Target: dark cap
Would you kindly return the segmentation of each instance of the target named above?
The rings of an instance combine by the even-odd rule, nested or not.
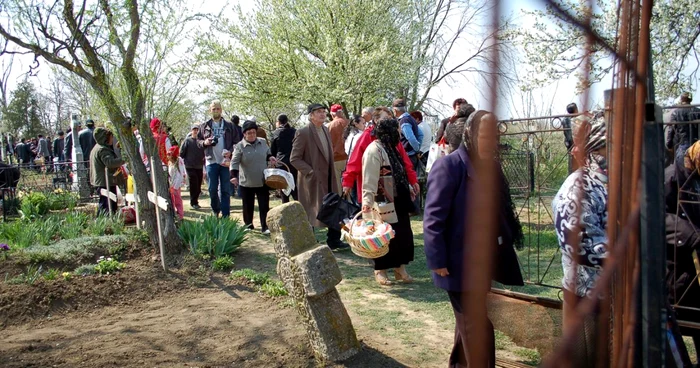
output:
[[[86,125],[89,126],[94,126],[95,124],[93,120],[91,119],[87,119],[86,121]]]
[[[399,98],[400,99],[395,99],[392,104],[392,107],[406,107],[406,103],[405,99]]]
[[[243,123],[242,128],[242,132],[244,133],[247,131],[252,129],[257,130],[258,128],[257,124],[253,121],[247,120]]]
[[[321,104],[315,103],[310,105],[309,105],[307,109],[307,114],[309,114],[316,110],[321,109],[325,109],[325,106]]]
[[[63,136],[64,134],[65,133],[61,130],[60,130],[57,132],[58,136]]]

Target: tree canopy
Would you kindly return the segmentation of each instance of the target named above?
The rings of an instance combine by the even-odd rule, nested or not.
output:
[[[651,40],[656,96],[661,100],[669,100],[697,87],[698,68],[700,68],[698,49],[700,42],[700,0],[661,0],[654,2],[651,29]],[[553,81],[575,75],[581,80],[578,87],[579,91],[590,86],[584,82],[581,74],[586,36],[580,27],[566,21],[552,6],[548,5],[546,9],[525,12],[536,20],[532,28],[512,28],[510,35],[523,46],[525,57],[530,67],[524,85],[526,89],[545,86]],[[618,9],[615,2],[596,0],[594,9],[588,9],[583,1],[564,0],[557,3],[582,23],[587,14],[591,14],[592,29],[615,51],[618,25]],[[595,83],[601,80],[614,69],[614,60],[612,52],[599,43],[592,44],[590,83]]]
[[[486,72],[491,48],[506,45],[493,32],[483,31],[482,16],[491,8],[486,1],[408,0],[347,1],[337,0],[258,0],[252,13],[246,14],[237,6],[235,20],[218,19],[211,31],[202,37],[199,43],[205,60],[207,78],[212,81],[212,93],[227,101],[242,113],[261,113],[271,119],[278,112],[302,111],[304,105],[313,102],[344,104],[347,111],[359,113],[363,106],[387,105],[395,97],[407,97],[411,108],[422,108],[428,102],[430,90],[438,84],[452,82],[455,76],[468,73],[480,74]]]
[[[3,111],[4,126],[5,130],[10,131],[29,138],[35,137],[39,134],[46,134],[46,128],[41,124],[40,115],[40,110],[37,92],[33,84],[26,79],[17,85],[17,86],[11,93],[10,101],[7,106]]]

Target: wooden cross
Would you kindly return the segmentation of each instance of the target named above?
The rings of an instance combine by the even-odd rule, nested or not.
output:
[[[157,187],[155,177],[155,172],[156,168],[153,157],[150,158],[151,174],[151,178],[152,182],[153,192],[149,191],[147,192],[149,201],[156,205],[156,210],[155,208],[157,225],[159,247],[161,255],[162,266],[165,271],[167,271],[167,268],[165,260],[165,255],[163,243],[162,230],[160,212],[159,207],[166,211],[168,208],[168,201],[164,198],[157,195]]]

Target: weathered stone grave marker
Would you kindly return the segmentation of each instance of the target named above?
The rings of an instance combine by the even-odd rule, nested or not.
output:
[[[272,209],[268,214],[267,222],[270,228],[278,261],[277,272],[290,295],[294,298],[296,307],[306,328],[312,348],[317,358],[333,361],[346,360],[360,351],[360,346],[350,319],[335,287],[343,279],[332,251],[328,246],[317,243],[303,207],[299,202],[291,202]]]

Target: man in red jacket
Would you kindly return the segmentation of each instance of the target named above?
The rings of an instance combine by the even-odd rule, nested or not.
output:
[[[354,148],[350,157],[349,157],[342,181],[343,191],[345,195],[349,194],[355,184],[357,185],[358,198],[362,198],[362,158],[366,149],[374,139],[372,132],[374,128],[374,123],[368,123],[367,127],[361,135]],[[407,175],[409,183],[413,188],[416,193],[420,193],[419,186],[416,173],[410,160],[403,146],[399,142],[397,149],[402,158]],[[374,117],[375,121],[378,120],[377,111],[375,111]],[[382,113],[391,116],[383,111]]]

